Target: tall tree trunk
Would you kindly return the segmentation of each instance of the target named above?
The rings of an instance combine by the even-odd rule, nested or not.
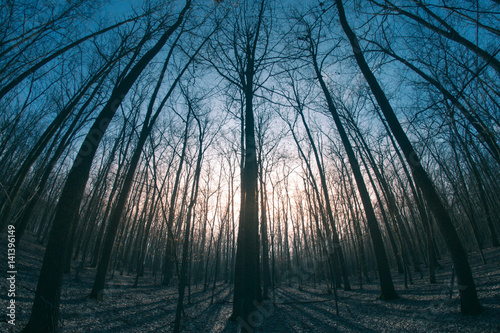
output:
[[[63,272],[63,258],[71,252],[72,245],[68,243],[68,235],[77,216],[83,194],[89,175],[93,159],[96,153],[99,144],[118,107],[136,80],[153,58],[162,48],[169,38],[180,25],[191,4],[190,0],[186,4],[175,23],[165,32],[154,46],[143,56],[114,90],[108,101],[90,129],[84,140],[67,178],[58,203],[38,282],[30,318],[23,332],[58,332],[58,327],[60,296]]]
[[[393,283],[388,260],[381,233],[366,185],[363,178],[359,164],[339,116],[338,112],[334,104],[333,99],[326,85],[319,67],[314,47],[312,45],[312,40],[310,40],[311,44],[311,52],[316,78],[319,82],[324,95],[327,101],[328,107],[335,123],[348,157],[361,199],[366,216],[368,228],[369,229],[375,254],[377,265],[381,291],[380,298],[386,300],[394,299],[399,297],[396,292]]]
[[[186,125],[184,133],[184,140],[177,170],[170,200],[167,221],[167,231],[173,230],[173,225],[175,217],[175,204],[177,199],[183,166],[186,154],[187,145],[189,136],[189,129],[191,113],[189,109],[186,119]],[[174,239],[175,237],[173,233],[168,233],[162,271],[163,277],[162,284],[169,285],[171,279],[174,271],[175,258],[174,253]]]
[[[186,223],[184,235],[184,239],[182,257],[178,290],[178,299],[174,324],[174,333],[180,332],[180,326],[181,314],[183,311],[183,303],[185,291],[185,288],[188,282],[187,274],[189,261],[189,247],[190,241],[189,237],[190,235],[191,221],[194,207],[196,203],[198,192],[198,187],[201,170],[201,165],[203,157],[203,142],[205,131],[202,127],[199,119],[195,116],[198,124],[199,136],[199,147],[198,156],[195,169],[193,183],[191,191],[191,199],[189,203],[186,218]]]
[[[254,324],[249,315],[256,309],[257,302],[261,301],[259,251],[258,190],[258,165],[255,132],[254,107],[253,103],[255,84],[255,77],[257,65],[256,60],[256,50],[261,37],[260,30],[264,20],[265,0],[262,0],[259,6],[258,20],[254,25],[255,31],[248,36],[244,52],[246,64],[241,75],[241,90],[244,96],[245,111],[244,115],[245,125],[244,131],[245,135],[244,163],[241,178],[242,201],[238,234],[234,281],[234,287],[233,310],[231,318],[239,321],[242,332],[252,333]]]
[[[263,278],[262,282],[263,288],[263,299],[269,299],[268,290],[271,285],[271,276],[269,262],[269,247],[268,242],[267,209],[267,196],[265,186],[264,176],[263,174],[264,172],[261,166],[261,175],[260,188],[261,200],[260,204],[261,208],[261,232],[262,254],[262,268]]]
[[[243,193],[243,202],[238,233],[235,273],[234,289],[233,318],[238,318],[248,323],[248,316],[255,308],[255,302],[260,299],[259,280],[259,251],[258,228],[258,216],[257,193],[258,169],[256,151],[256,146],[253,109],[253,74],[249,69],[247,81],[248,85],[245,90],[245,162],[242,177],[242,182],[241,189]],[[252,68],[250,64],[248,68]]]
[[[482,312],[482,306],[480,305],[471,269],[467,258],[467,254],[460,240],[449,215],[431,180],[421,164],[419,158],[407,136],[400,124],[388,100],[374,75],[367,64],[356,36],[349,26],[345,14],[344,8],[341,0],[336,0],[337,9],[338,9],[340,22],[353,50],[356,61],[380,107],[395,138],[401,148],[410,167],[416,184],[421,189],[428,204],[433,213],[450,252],[460,287],[461,311],[464,314],[478,314]]]

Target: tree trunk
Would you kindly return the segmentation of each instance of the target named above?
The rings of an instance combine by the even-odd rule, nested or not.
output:
[[[186,5],[181,12],[177,21],[163,34],[159,40],[137,63],[115,89],[101,112],[87,134],[70,171],[62,191],[57,207],[37,286],[30,319],[23,332],[58,332],[60,295],[63,275],[62,269],[63,259],[69,253],[72,247],[67,237],[77,216],[83,194],[89,175],[93,159],[96,153],[99,144],[112,118],[125,96],[144,69],[154,57],[159,52],[170,36],[180,25],[191,3],[187,0]]]
[[[342,27],[348,38],[352,47],[356,61],[369,85],[371,90],[377,101],[397,142],[400,146],[411,169],[416,184],[422,191],[427,202],[435,217],[439,227],[448,247],[455,268],[460,289],[461,309],[462,314],[478,314],[482,312],[482,307],[479,302],[475,285],[470,266],[469,265],[466,252],[462,245],[448,213],[431,180],[421,164],[418,156],[400,124],[388,100],[374,75],[367,64],[362,52],[357,38],[354,33],[348,25],[343,6],[341,0],[336,0],[339,17]]]
[[[381,233],[372,204],[356,157],[340,119],[338,112],[333,102],[333,99],[325,83],[321,72],[313,49],[311,48],[315,73],[327,102],[329,110],[333,118],[339,133],[351,166],[351,167],[365,211],[367,222],[371,237],[378,269],[379,278],[381,291],[380,298],[386,300],[394,299],[399,297],[395,290],[385,249]]]

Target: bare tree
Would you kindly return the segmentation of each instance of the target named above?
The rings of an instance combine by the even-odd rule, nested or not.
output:
[[[319,45],[317,37],[313,37],[313,33],[315,33],[310,25],[304,22],[306,36],[303,38],[306,45],[305,48],[315,74],[317,82],[318,81],[324,96],[326,100],[328,109],[334,121],[340,136],[350,164],[362,202],[367,222],[371,237],[378,269],[379,279],[381,291],[380,298],[387,300],[393,299],[399,297],[395,290],[385,249],[380,229],[362,173],[358,161],[341,120],[339,113],[335,105],[332,94],[328,88],[323,75],[322,62],[319,58]],[[318,29],[321,30],[321,22],[320,20]]]
[[[97,147],[118,107],[131,87],[148,64],[159,52],[171,36],[181,24],[191,4],[188,0],[175,22],[168,27],[153,47],[148,50],[131,69],[127,75],[115,89],[108,101],[94,122],[81,147],[65,183],[56,211],[49,241],[46,249],[29,322],[22,332],[58,332],[60,293],[62,282],[62,270],[63,266],[60,257],[70,255],[72,246],[68,242],[68,235],[73,227],[93,160]]]
[[[341,0],[336,0],[336,5],[338,10],[340,22],[344,31],[350,42],[356,61],[381,109],[394,136],[404,154],[412,172],[415,182],[422,192],[426,200],[436,219],[438,225],[450,251],[459,284],[463,287],[460,288],[461,304],[461,312],[464,314],[476,314],[482,312],[482,307],[479,302],[474,281],[467,257],[467,253],[463,247],[449,215],[431,180],[420,162],[420,158],[414,149],[405,132],[402,128],[385,94],[367,63],[365,59],[357,38],[355,34],[348,24],[343,5]]]
[[[265,67],[269,48],[270,29],[267,18],[268,4],[264,0],[257,4],[252,4],[246,1],[237,8],[233,8],[233,18],[226,22],[227,28],[221,30],[220,34],[215,35],[210,61],[218,73],[241,92],[242,98],[241,103],[244,122],[244,156],[241,183],[242,198],[238,234],[235,271],[233,312],[231,318],[240,320],[243,330],[249,331],[248,315],[255,309],[256,304],[261,298],[259,265],[258,180],[258,168],[254,113],[255,93],[259,86],[259,81]]]

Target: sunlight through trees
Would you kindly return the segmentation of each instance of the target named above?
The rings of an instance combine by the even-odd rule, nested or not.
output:
[[[253,332],[274,315],[263,308],[273,304],[280,287],[319,288],[334,298],[336,315],[342,317],[342,296],[376,282],[380,300],[394,302],[421,278],[434,285],[445,257],[451,259],[453,278],[457,279],[461,314],[477,315],[483,312],[482,296],[469,254],[478,251],[484,265],[488,263],[484,250],[500,246],[500,90],[499,27],[500,4],[496,1],[355,1],[140,1],[120,4],[98,0],[33,2],[3,1],[0,24],[0,230],[16,228],[15,251],[27,249],[34,238],[45,248],[23,332],[58,332],[61,327],[61,297],[67,275],[78,279],[90,269],[94,278],[85,293],[98,302],[106,299],[107,283],[117,275],[133,274],[135,289],[149,276],[159,288],[176,289],[176,306],[171,329],[178,333],[187,326],[193,288],[210,293],[210,307],[216,303],[218,286],[225,283],[231,289],[230,318],[242,332]]]

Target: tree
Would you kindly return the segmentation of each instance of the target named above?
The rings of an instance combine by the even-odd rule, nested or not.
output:
[[[177,46],[177,42],[183,33],[181,30],[178,34],[168,53],[154,91],[150,100],[141,132],[133,154],[116,204],[110,218],[106,235],[104,239],[104,247],[93,288],[90,294],[91,298],[102,299],[102,292],[104,288],[106,274],[111,256],[111,253],[119,223],[128,197],[136,169],[138,165],[143,148],[154,126],[166,103],[183,75],[204,43],[203,42],[188,60],[172,83],[168,91],[161,101],[153,114],[153,112],[156,99],[163,82],[164,76],[170,62],[173,52]],[[186,122],[189,125],[189,113]]]
[[[114,90],[108,101],[96,119],[84,140],[64,185],[57,207],[38,282],[30,319],[23,332],[58,332],[60,293],[62,284],[63,262],[60,258],[70,255],[72,247],[68,242],[68,236],[75,223],[83,193],[97,148],[108,126],[118,107],[131,87],[148,64],[160,51],[171,36],[181,24],[192,2],[188,0],[174,23],[166,29],[159,39],[139,60]]]
[[[191,192],[191,198],[188,207],[185,226],[181,265],[178,288],[178,298],[174,324],[174,332],[176,333],[180,332],[180,326],[181,314],[183,311],[183,301],[188,278],[187,274],[190,254],[189,255],[190,233],[194,208],[197,200],[199,182],[201,171],[201,167],[204,153],[206,149],[203,144],[205,138],[206,122],[203,126],[198,116],[194,113],[194,117],[197,123],[199,135],[198,144],[199,145],[198,152],[192,185]],[[188,100],[188,106],[191,110],[193,106],[189,96],[185,96]]]
[[[343,125],[340,119],[339,113],[336,107],[332,96],[323,77],[321,65],[318,61],[318,45],[317,41],[313,40],[312,34],[313,32],[310,26],[306,24],[306,35],[305,40],[307,53],[310,58],[315,75],[326,100],[328,109],[334,121],[340,136],[350,164],[362,202],[366,217],[367,224],[369,228],[377,264],[381,292],[380,298],[386,300],[394,299],[399,297],[395,290],[385,249],[380,229],[360,167],[353,149]]]
[[[461,310],[462,314],[477,314],[482,312],[482,307],[479,302],[475,285],[465,249],[463,247],[449,215],[431,180],[420,162],[419,157],[401,126],[385,94],[367,63],[365,59],[359,43],[355,34],[348,24],[343,5],[341,0],[336,0],[336,4],[341,25],[349,41],[353,51],[356,62],[358,65],[382,111],[393,134],[401,149],[412,172],[416,184],[422,192],[428,205],[434,214],[437,223],[449,249],[460,288]]]
[[[248,331],[252,325],[248,317],[256,307],[256,302],[261,300],[259,260],[258,185],[258,170],[257,151],[255,133],[254,106],[255,93],[259,86],[258,81],[267,64],[266,59],[269,51],[270,33],[266,15],[268,3],[264,0],[257,4],[252,4],[246,1],[234,10],[234,18],[225,24],[230,28],[222,29],[220,34],[215,35],[210,61],[216,71],[241,92],[243,98],[241,102],[244,122],[244,155],[241,182],[242,197],[239,224],[235,267],[234,296],[233,311],[231,318],[240,322],[243,330]]]
[[[331,244],[330,254],[336,259],[330,263],[335,267],[340,266],[345,291],[350,291],[351,289],[346,265],[343,250],[340,243],[340,240],[335,221],[327,182],[323,164],[321,161],[322,159],[304,114],[305,110],[304,101],[302,101],[298,89],[295,80],[290,74],[291,83],[292,97],[287,97],[299,116],[306,132],[310,147],[311,147],[319,174],[320,181],[323,197],[323,202],[327,219],[329,226],[327,226],[327,235],[332,237],[333,244]],[[309,163],[305,158],[305,154],[301,150],[300,146],[297,139],[295,139],[295,134],[292,133],[296,142],[299,147],[299,151],[307,164],[308,170],[311,170]],[[340,276],[336,276],[338,284],[340,284]],[[290,131],[295,131],[289,123]]]

